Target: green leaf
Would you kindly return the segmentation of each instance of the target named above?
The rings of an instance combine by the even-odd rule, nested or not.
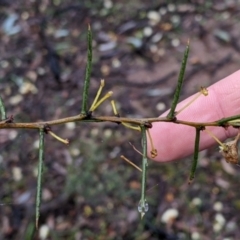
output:
[[[142,160],[142,179],[141,194],[141,198],[138,206],[138,210],[141,214],[141,218],[143,218],[143,217],[148,210],[148,204],[146,201],[146,178],[148,162],[147,157],[147,141],[146,128],[145,126],[141,126],[142,140],[143,151]]]
[[[218,125],[220,126],[224,126],[226,124],[227,126],[228,122],[240,119],[240,115],[235,115],[230,117],[224,118],[223,118],[217,121]],[[236,125],[237,126],[238,126],[237,122]]]
[[[187,62],[189,51],[189,41],[188,43],[185,50],[184,55],[182,62],[181,67],[178,78],[178,82],[177,86],[175,90],[174,96],[170,111],[167,116],[168,119],[174,119],[175,115],[175,110],[179,100],[180,94],[182,88],[185,72]]]
[[[197,168],[198,158],[199,150],[200,134],[201,128],[196,128],[196,133],[195,142],[194,151],[193,160],[192,164],[191,171],[189,179],[189,184],[191,183],[195,176],[196,168]]]
[[[0,96],[0,108],[1,116],[1,120],[3,120],[7,119],[5,108],[2,98]]]
[[[89,24],[87,38],[88,46],[88,50],[87,63],[85,77],[83,91],[83,96],[82,107],[81,114],[85,115],[87,114],[87,110],[88,94],[90,82],[91,73],[92,69],[92,34],[91,29]]]
[[[38,225],[40,214],[41,197],[42,193],[42,175],[43,169],[44,151],[44,129],[41,128],[39,131],[39,153],[38,168],[38,172],[37,187],[36,204],[36,224],[36,228],[38,228]]]
[[[24,236],[24,240],[32,240],[34,236],[35,229],[34,224],[35,223],[31,221],[31,223],[30,221],[26,229]]]

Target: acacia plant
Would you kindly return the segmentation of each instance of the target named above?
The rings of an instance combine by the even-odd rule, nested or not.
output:
[[[148,210],[148,204],[146,200],[146,189],[148,158],[148,153],[149,151],[152,159],[159,154],[155,148],[149,130],[154,122],[171,122],[171,123],[187,125],[194,128],[196,132],[193,159],[191,170],[189,178],[189,184],[194,178],[195,172],[197,167],[199,147],[199,143],[201,135],[201,131],[205,131],[211,135],[220,145],[220,151],[229,163],[238,164],[238,160],[237,143],[240,137],[239,133],[234,140],[226,143],[222,143],[206,128],[210,126],[221,127],[226,128],[230,126],[237,128],[240,126],[240,115],[223,118],[213,122],[196,122],[184,121],[177,118],[178,113],[182,111],[201,95],[207,96],[208,92],[206,88],[202,87],[199,93],[188,103],[181,109],[176,112],[176,107],[178,103],[183,83],[184,77],[189,51],[189,41],[187,44],[184,54],[174,95],[169,113],[164,117],[138,118],[128,118],[120,116],[117,110],[114,100],[111,101],[113,112],[113,116],[99,116],[95,115],[95,111],[103,102],[111,97],[113,93],[110,91],[100,98],[100,96],[104,86],[104,80],[101,80],[99,89],[92,104],[90,106],[88,95],[90,84],[92,65],[92,33],[89,25],[87,34],[88,50],[86,71],[82,96],[82,105],[78,115],[50,121],[23,123],[15,122],[12,115],[7,116],[3,100],[0,98],[0,110],[1,114],[0,129],[8,129],[12,128],[19,129],[35,129],[39,131],[39,149],[38,172],[36,202],[36,216],[35,218],[37,228],[40,214],[41,197],[42,189],[42,172],[44,164],[44,140],[45,134],[49,134],[58,140],[69,145],[69,141],[60,137],[51,131],[51,127],[55,125],[59,125],[71,122],[111,122],[114,124],[121,124],[131,129],[136,130],[141,132],[142,142],[142,150],[140,153],[142,156],[142,168],[138,167],[125,157],[120,156],[125,160],[138,169],[142,175],[141,196],[138,207],[138,210],[141,214],[141,218]],[[151,146],[148,151],[147,146]],[[148,140],[150,144],[146,144]]]

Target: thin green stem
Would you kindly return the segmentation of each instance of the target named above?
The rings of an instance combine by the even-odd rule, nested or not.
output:
[[[196,128],[196,133],[195,142],[194,151],[193,160],[192,164],[191,171],[189,179],[189,185],[193,179],[194,179],[197,166],[198,160],[199,146],[200,138],[200,134],[201,128]]]
[[[44,154],[44,129],[42,128],[40,129],[39,130],[39,152],[38,169],[37,186],[36,204],[36,219],[35,217],[36,224],[36,228],[38,228],[38,225],[40,214],[41,197],[42,193],[42,178]]]
[[[7,118],[4,104],[2,99],[0,96],[0,108],[1,116],[1,120],[6,120]]]
[[[170,111],[167,116],[168,119],[173,119],[175,116],[175,110],[179,100],[180,94],[182,88],[184,77],[186,67],[189,51],[189,41],[188,43],[185,50],[184,55],[181,66],[180,73],[179,71],[178,83],[175,91],[173,100]]]
[[[82,115],[86,115],[87,114],[87,110],[88,94],[90,82],[91,73],[92,69],[92,34],[90,24],[88,27],[87,39],[88,45],[87,62],[85,77],[84,84],[83,93],[82,108],[81,113]]]

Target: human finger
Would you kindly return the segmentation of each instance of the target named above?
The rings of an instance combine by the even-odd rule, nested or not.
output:
[[[208,87],[208,96],[201,96],[185,110],[177,115],[177,119],[181,120],[197,122],[210,122],[234,115],[240,114],[240,70],[231,75]],[[150,130],[150,133],[154,143],[154,147],[157,149],[158,155],[154,160],[161,161],[169,161],[183,158],[193,153],[195,136],[195,129],[188,126],[165,122],[155,122]],[[222,141],[227,138],[233,136],[237,133],[236,129],[229,127],[227,130],[221,127],[208,127],[209,130]],[[202,131],[200,141],[200,151],[216,144],[215,140],[204,131]],[[178,104],[176,111],[188,103],[194,96],[191,96]],[[166,116],[168,112],[166,112],[160,116]],[[150,151],[150,145],[148,140],[148,150]]]

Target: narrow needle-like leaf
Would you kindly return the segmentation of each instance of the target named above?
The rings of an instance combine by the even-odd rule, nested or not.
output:
[[[154,158],[158,155],[157,150],[158,149],[155,149],[151,135],[149,129],[147,129],[148,140],[149,138],[150,142],[151,150],[150,154],[151,152],[151,157]]]
[[[191,100],[179,110],[177,111],[175,115],[177,115],[187,108],[188,107],[196,100],[203,94],[201,93],[197,93],[199,94],[196,94],[194,98]]]
[[[63,143],[68,145],[69,144],[69,140],[68,139],[64,139],[60,137],[51,131],[48,131],[49,134],[59,141]]]
[[[36,204],[36,228],[38,228],[38,225],[40,214],[41,197],[42,191],[42,174],[43,168],[44,150],[44,129],[40,129],[39,132],[39,153],[38,168],[38,172],[37,187]]]
[[[189,178],[189,184],[191,183],[195,176],[195,174],[197,166],[198,161],[199,147],[200,137],[200,133],[201,129],[200,128],[196,128],[196,133],[195,142],[194,151],[193,160],[192,164],[191,171]]]
[[[141,172],[142,172],[142,169],[140,168],[135,164],[124,156],[122,155],[121,154],[121,158],[134,167]]]
[[[221,126],[225,124],[228,124],[228,122],[232,125],[234,125],[235,122],[237,127],[238,125],[239,127],[239,123],[238,122],[240,118],[240,115],[236,115],[234,116],[233,116],[221,119],[217,121],[215,122],[217,122],[219,126]]]
[[[6,114],[5,107],[2,99],[0,96],[0,108],[1,116],[1,120],[3,120],[7,119]]]
[[[133,126],[130,124],[122,122],[122,126],[123,125],[128,128],[131,129],[138,131],[142,131],[141,130],[139,126]]]
[[[135,151],[141,155],[142,157],[143,155],[130,141],[129,143]]]
[[[82,107],[81,114],[85,115],[87,114],[87,110],[88,94],[89,89],[90,81],[92,66],[92,34],[91,29],[89,24],[88,29],[88,36],[87,38],[88,46],[87,63],[85,77],[83,90],[83,94]]]
[[[97,93],[95,98],[89,110],[90,111],[94,111],[92,110],[98,101],[99,97],[101,94],[103,88],[105,84],[105,81],[102,79],[100,83],[100,86]]]
[[[224,150],[224,145],[211,131],[206,128],[205,127],[205,131],[219,144]]]
[[[113,92],[111,91],[110,91],[106,94],[105,95],[105,96],[100,99],[92,108],[91,106],[91,111],[93,111],[107,99],[112,96]]]
[[[118,114],[115,102],[114,100],[111,100],[111,105],[115,116],[116,115],[117,117]]]
[[[146,128],[145,126],[141,126],[142,138],[143,153],[142,160],[142,179],[141,194],[141,198],[139,204],[138,209],[141,214],[141,218],[143,218],[143,217],[148,210],[148,204],[146,201],[146,183],[147,165],[148,165],[147,158],[147,141]]]
[[[168,119],[173,119],[175,116],[175,110],[179,100],[180,93],[182,88],[184,77],[187,62],[189,51],[189,42],[188,42],[185,50],[184,55],[182,62],[181,67],[178,78],[178,82],[177,86],[175,90],[174,96],[170,111],[167,116]]]

